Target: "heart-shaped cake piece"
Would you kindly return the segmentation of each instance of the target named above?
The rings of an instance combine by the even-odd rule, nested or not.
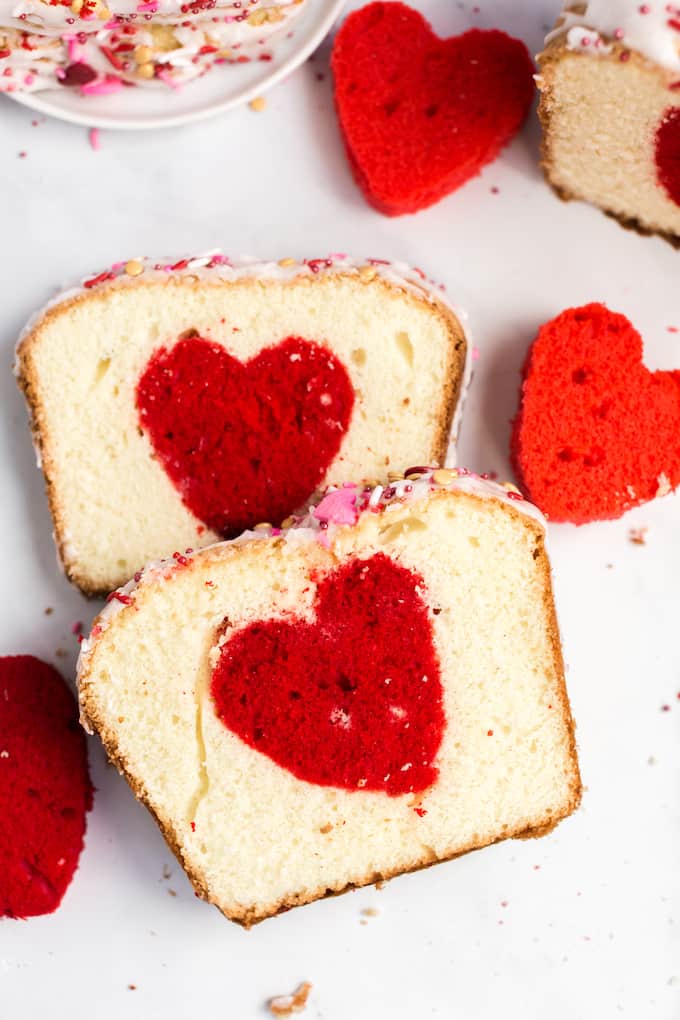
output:
[[[0,917],[24,918],[53,912],[59,905],[74,875],[83,845],[87,811],[91,808],[92,792],[88,771],[85,736],[79,725],[75,700],[60,675],[49,665],[30,656],[0,657]]]
[[[263,524],[278,525],[312,499],[315,489],[360,477],[388,483],[389,475],[405,463],[451,463],[456,413],[468,379],[468,345],[462,325],[439,287],[418,270],[382,259],[355,260],[341,254],[299,262],[287,257],[275,264],[212,255],[169,262],[134,259],[95,275],[33,319],[18,348],[17,372],[31,411],[34,439],[45,475],[58,547],[68,576],[89,594],[107,594],[152,560],[209,544]]]
[[[356,180],[370,203],[386,215],[412,213],[433,204],[479,173],[517,133],[529,110],[534,92],[533,65],[524,44],[500,31],[470,30],[455,38],[439,39],[421,14],[401,2],[375,2],[350,15],[336,37],[332,58],[336,107],[349,161]]]
[[[154,353],[136,388],[141,427],[149,434],[154,450],[189,509],[213,531],[230,538],[259,522],[279,522],[307,499],[324,477],[339,450],[351,418],[354,396],[351,380],[341,361],[320,345],[293,336],[262,350],[247,363],[240,362],[219,344],[193,336]]]
[[[310,512],[284,529],[273,528],[151,565],[112,598],[82,648],[78,681],[83,720],[101,735],[106,750],[150,809],[200,895],[246,926],[298,904],[440,861],[511,836],[541,835],[577,807],[580,784],[540,514],[515,492],[457,470],[418,468],[384,486],[346,485],[330,490]]]
[[[512,453],[520,483],[533,501],[554,521],[568,521],[578,524],[619,517],[628,509],[671,491],[680,483],[680,371],[650,371],[642,364],[642,337],[625,317],[596,303],[566,311],[542,327],[529,352],[524,369],[519,412],[513,426]]]
[[[437,779],[435,760],[444,728],[440,669],[433,643],[431,618],[421,594],[423,580],[381,553],[367,559],[352,560],[323,577],[317,587],[313,621],[279,619],[253,622],[226,638],[210,684],[217,711],[224,724],[252,747],[274,760],[302,780],[328,786],[383,791],[392,795],[425,790]]]

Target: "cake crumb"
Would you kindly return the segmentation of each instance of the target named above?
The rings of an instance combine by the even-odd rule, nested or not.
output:
[[[253,99],[249,102],[249,108],[255,112],[262,112],[266,107],[266,99],[261,96]]]
[[[47,607],[46,609],[45,607],[44,614],[46,615],[50,615],[54,612],[53,607]]]
[[[646,544],[646,536],[649,529],[645,526],[640,528],[631,528],[628,533],[628,537],[631,544],[644,546]]]
[[[176,891],[174,889],[170,888],[168,888],[167,893],[172,897],[176,897],[177,895]]]
[[[378,916],[379,912],[378,908],[372,907],[368,907],[361,910],[362,916],[367,917],[373,917]]]
[[[60,647],[58,647],[55,652],[56,657],[61,658],[67,657],[68,653],[64,648]]]
[[[384,889],[386,885],[386,881],[384,880],[380,880],[374,883],[374,888],[378,891],[380,891]]]
[[[333,827],[331,823],[327,823],[319,829],[320,833],[325,835],[331,832]]]
[[[137,990],[137,986],[134,984],[128,984],[128,990],[135,991],[133,990]]]
[[[270,1012],[273,1016],[280,1017],[288,1017],[305,1010],[312,987],[311,982],[304,982],[298,986],[295,992],[291,995],[283,995],[270,998],[267,1004]]]

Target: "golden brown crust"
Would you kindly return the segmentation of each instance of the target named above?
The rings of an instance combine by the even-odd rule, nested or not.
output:
[[[565,59],[593,59],[604,60],[611,59],[620,60],[623,53],[627,53],[630,63],[658,76],[666,89],[674,82],[677,76],[653,64],[641,55],[622,46],[613,39],[605,39],[612,48],[611,56],[599,55],[595,58],[575,52],[567,46],[564,36],[556,36],[537,57],[540,73],[535,77],[539,91],[538,116],[542,130],[540,166],[547,182],[555,194],[563,201],[584,201],[580,197],[557,183],[551,146],[552,136],[552,115],[556,102],[552,85],[552,73],[556,64]],[[603,213],[624,228],[645,236],[658,236],[675,248],[680,248],[680,235],[650,228],[633,217],[627,217],[616,211],[602,206],[598,206]]]
[[[552,589],[551,569],[545,546],[545,532],[539,523],[517,509],[498,500],[493,500],[518,521],[529,533],[534,544],[534,557],[541,572],[543,587],[543,601],[551,647],[558,705],[567,739],[567,757],[569,769],[569,793],[566,802],[554,813],[550,813],[528,825],[506,830],[491,839],[475,838],[465,847],[445,856],[426,855],[409,867],[370,873],[337,889],[320,889],[282,898],[261,911],[250,909],[239,911],[217,902],[212,898],[203,878],[183,857],[181,841],[171,822],[158,814],[146,793],[142,784],[128,768],[114,732],[100,715],[89,693],[89,681],[94,655],[90,652],[79,677],[79,696],[83,723],[98,734],[110,759],[127,781],[135,795],[147,808],[158,825],[169,847],[186,873],[197,895],[215,906],[228,918],[247,928],[292,908],[378,882],[383,882],[399,875],[417,871],[510,838],[522,839],[537,838],[547,834],[578,808],[583,793],[577,755],[574,723],[567,694],[563,659]],[[241,554],[244,547],[221,544],[205,550],[189,561],[188,570],[197,567],[207,559]],[[136,612],[136,605],[124,605],[107,626],[118,626],[127,613]],[[136,590],[147,598],[160,581],[143,579]],[[258,555],[264,555],[273,545],[253,539],[250,543]],[[477,503],[480,498],[469,493],[459,492],[457,497]],[[430,498],[445,498],[449,493],[441,489]]]
[[[172,286],[207,287],[233,286],[230,281],[218,280],[212,281],[184,275],[161,280],[136,279],[133,284],[124,278],[102,285],[89,292],[80,292],[48,308],[27,334],[21,340],[17,349],[16,374],[18,384],[27,402],[33,442],[40,459],[60,562],[68,579],[88,597],[105,597],[120,581],[114,578],[106,587],[92,582],[87,573],[80,569],[77,558],[69,555],[64,517],[58,491],[58,471],[52,451],[46,417],[37,374],[33,359],[33,350],[45,325],[84,302],[104,302],[112,291],[130,287],[163,287]],[[432,448],[429,459],[437,464],[444,464],[452,424],[463,387],[467,354],[467,340],[461,323],[450,308],[423,289],[423,298],[378,277],[365,280],[353,273],[338,273],[318,279],[302,275],[286,280],[287,285],[317,286],[324,280],[350,279],[353,283],[367,286],[378,285],[391,295],[397,290],[437,313],[444,322],[451,339],[447,372]],[[275,281],[245,279],[237,283],[255,286]]]

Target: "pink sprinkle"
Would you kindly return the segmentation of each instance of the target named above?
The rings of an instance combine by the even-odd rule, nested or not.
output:
[[[670,710],[670,705],[666,704],[665,704],[661,706],[661,711],[664,712],[669,712]]]
[[[93,128],[89,130],[88,136],[91,148],[95,151],[99,151],[100,147],[100,143],[99,128]]]
[[[479,360],[480,354],[479,348],[475,347],[473,347],[471,353],[472,360],[475,361]]]
[[[503,908],[507,908],[508,906],[508,901],[505,900],[500,902],[500,906]]]
[[[102,79],[96,79],[93,81],[85,84],[80,87],[81,94],[86,95],[97,96],[113,94],[118,92],[124,87],[121,79],[111,76],[107,76]]]
[[[157,0],[146,0],[146,2],[138,3],[137,8],[137,12],[143,12],[156,13],[158,10],[158,4]]]
[[[82,61],[83,53],[83,48],[78,42],[75,37],[69,37],[68,42],[68,57],[70,63],[78,63]]]
[[[27,152],[25,151],[20,151],[18,154],[19,158],[21,159],[25,159],[27,156]]]
[[[312,515],[319,521],[339,525],[353,525],[357,522],[356,497],[357,489],[354,486],[333,491],[327,494],[312,511]]]
[[[678,327],[672,326],[668,326],[666,331],[673,334],[677,334],[679,331]]]
[[[645,15],[649,14],[651,9],[649,4],[642,4],[639,8],[639,13],[643,15]]]
[[[161,80],[171,88],[176,91],[181,91],[181,85],[173,80],[172,76],[169,71],[165,70],[158,71],[157,77]]]

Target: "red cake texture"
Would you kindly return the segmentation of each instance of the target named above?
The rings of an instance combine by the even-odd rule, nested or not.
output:
[[[440,674],[428,608],[422,598],[423,580],[381,553],[367,559],[350,561],[321,579],[316,590],[315,621],[274,619],[250,624],[235,632],[224,644],[210,684],[217,714],[225,725],[247,743],[305,781],[326,786],[382,791],[392,795],[423,791],[437,780],[435,760],[445,725]]]
[[[665,114],[657,131],[655,153],[658,179],[672,201],[680,206],[680,107],[675,106],[669,109]]]
[[[414,212],[433,204],[479,173],[517,133],[529,110],[534,92],[534,67],[524,44],[499,31],[471,30],[460,36],[443,40],[437,37],[421,14],[400,2],[375,2],[350,15],[336,37],[332,58],[336,106],[348,156],[356,180],[371,204],[388,216]]]
[[[91,808],[92,788],[89,780],[85,736],[79,725],[75,700],[62,678],[51,666],[30,656],[0,657],[0,917],[24,918],[53,912],[59,905],[78,865],[86,826],[86,812]]]
[[[230,355],[221,345],[194,336],[157,351],[147,365],[136,389],[140,423],[164,468],[189,510],[212,529],[228,538],[263,521],[276,524],[305,502],[322,480],[340,447],[351,418],[354,395],[348,372],[332,352],[312,342],[292,337],[265,349],[245,364]]]
[[[642,337],[625,317],[610,311],[600,303],[567,310],[541,328],[526,360],[519,412],[513,426],[512,453],[518,477],[528,495],[552,520],[579,523],[620,517],[628,509],[669,491],[680,483],[680,372],[650,371],[642,364]]]

